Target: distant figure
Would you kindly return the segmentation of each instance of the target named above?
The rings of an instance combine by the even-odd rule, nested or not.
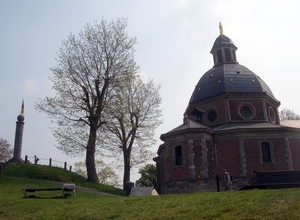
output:
[[[231,179],[230,174],[225,170],[227,169],[223,169],[224,174],[224,178],[225,190],[231,190]]]
[[[39,159],[35,154],[34,156],[34,160],[35,164],[37,164],[39,160]]]

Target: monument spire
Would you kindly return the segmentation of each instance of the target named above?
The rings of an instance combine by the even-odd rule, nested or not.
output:
[[[23,163],[23,161],[21,157],[22,145],[23,132],[25,116],[24,118],[24,100],[22,100],[21,114],[17,116],[16,128],[15,132],[15,136],[14,149],[13,158],[9,161],[7,162],[18,163]]]
[[[223,30],[223,28],[221,22],[219,22],[219,25],[220,35],[224,35]]]

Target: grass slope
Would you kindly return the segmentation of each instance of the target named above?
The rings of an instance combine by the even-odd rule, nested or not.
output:
[[[150,219],[300,219],[300,188],[269,190],[256,190],[225,192],[215,192],[165,195],[155,196],[133,197],[112,197],[77,191],[75,197],[71,194],[64,199],[58,198],[62,193],[58,191],[50,192],[39,192],[39,197],[35,198],[23,198],[23,193],[22,189],[25,184],[36,184],[42,187],[51,187],[51,184],[38,180],[28,180],[11,178],[4,174],[0,179],[0,219],[89,219],[141,219],[145,220]]]
[[[3,176],[13,177],[26,178],[40,180],[46,180],[50,181],[76,183],[76,185],[84,186],[89,188],[98,190],[100,191],[117,195],[125,196],[125,192],[122,190],[111,186],[100,184],[91,183],[86,181],[84,177],[77,174],[61,168],[42,165],[28,164],[11,164],[6,165],[3,172]]]

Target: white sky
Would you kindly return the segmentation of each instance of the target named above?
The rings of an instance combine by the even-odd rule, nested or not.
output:
[[[72,166],[75,162],[84,161],[84,158],[71,158],[54,148],[56,143],[49,128],[51,124],[45,114],[36,112],[33,106],[38,97],[54,96],[48,78],[51,74],[50,68],[56,65],[55,57],[63,39],[71,32],[75,34],[82,30],[84,25],[103,18],[110,20],[120,17],[127,17],[129,25],[128,30],[129,35],[137,37],[139,43],[136,47],[136,60],[141,68],[142,73],[152,78],[162,86],[161,92],[164,123],[156,131],[157,144],[151,149],[156,152],[160,143],[159,136],[182,124],[183,115],[195,85],[204,73],[212,67],[213,61],[210,51],[215,39],[219,36],[218,22],[222,22],[225,35],[232,39],[238,49],[236,53],[238,62],[251,70],[262,78],[268,84],[276,98],[281,102],[281,107],[289,108],[300,114],[300,105],[298,96],[300,92],[299,54],[300,48],[298,37],[300,33],[300,1],[296,0],[281,1],[277,0],[147,0],[109,0],[53,0],[49,1],[29,0],[0,0],[0,137],[7,139],[13,148],[16,122],[17,117],[20,113],[22,99],[25,99],[25,122],[22,152],[22,157],[36,155],[41,158],[52,158],[57,161],[66,162]],[[135,175],[131,178],[133,182],[140,177]]]

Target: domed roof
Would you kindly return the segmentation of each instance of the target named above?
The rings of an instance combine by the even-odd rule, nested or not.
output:
[[[233,41],[228,37],[222,34],[223,35],[219,35],[219,36],[215,41],[213,45],[213,48],[223,45],[234,45]]]
[[[200,79],[196,86],[192,95],[190,99],[190,103],[201,101],[205,99],[228,93],[266,93],[270,96],[275,99],[274,95],[266,83],[258,76],[246,67],[237,63],[235,64],[224,64],[216,66],[211,69],[204,74]]]
[[[241,65],[237,62],[236,53],[237,48],[231,39],[223,34],[223,27],[219,22],[220,34],[216,39],[210,52],[213,56],[214,66],[203,75],[198,82],[190,99],[190,103],[201,101],[209,98],[224,94],[231,93],[265,93],[271,97],[275,99],[274,95],[266,83],[258,76],[246,67]]]

